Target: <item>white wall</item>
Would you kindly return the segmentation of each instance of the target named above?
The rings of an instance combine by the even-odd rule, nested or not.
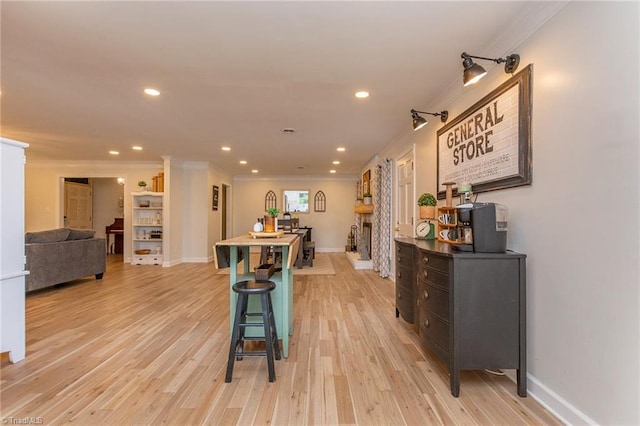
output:
[[[215,243],[221,240],[222,230],[222,225],[223,207],[224,203],[222,199],[223,195],[223,186],[226,185],[231,186],[232,180],[229,176],[221,173],[214,169],[210,168],[208,169],[207,192],[207,212],[208,210],[207,221],[209,230],[208,234],[207,247],[208,259],[213,260],[213,247]],[[219,194],[219,199],[218,210],[214,211],[212,208],[212,190],[214,185],[218,186]],[[227,220],[231,220],[231,217],[227,216]]]
[[[183,212],[184,222],[182,228],[182,242],[183,248],[182,261],[189,262],[208,262],[208,232],[206,232],[208,221],[208,207],[210,210],[210,202],[207,201],[211,196],[208,189],[207,178],[208,162],[185,162],[184,167],[183,196],[184,200],[190,200],[181,205]]]
[[[164,197],[168,207],[163,210],[165,224],[169,222],[169,229],[164,228],[163,241],[163,266],[172,266],[182,262],[183,254],[183,235],[188,224],[184,214],[185,205],[191,201],[188,195],[184,193],[186,179],[189,175],[185,171],[183,161],[168,156],[164,157],[164,174],[165,180]]]
[[[572,2],[523,43],[508,52],[496,52],[495,56],[515,52],[521,55],[521,68],[533,63],[533,185],[479,194],[479,201],[495,201],[510,207],[508,248],[527,254],[528,375],[530,392],[571,424],[640,424],[640,363],[639,184],[639,3],[635,2]],[[442,125],[431,119],[429,126],[418,132],[402,135],[390,145],[396,152],[414,142],[417,146],[417,193],[436,190],[436,131]],[[449,94],[450,103],[434,107],[448,110],[453,119],[509,77],[499,67],[488,68],[489,74],[477,84]]]
[[[356,177],[343,178],[303,177],[297,179],[273,177],[275,178],[236,178],[233,182],[233,229],[233,236],[245,234],[252,230],[257,218],[265,215],[265,194],[272,189],[277,195],[278,208],[282,209],[283,199],[283,193],[284,189],[303,190],[309,190],[310,213],[298,213],[300,225],[312,227],[312,237],[316,242],[316,250],[328,252],[335,251],[344,251],[347,236],[354,221],[355,189]],[[315,195],[321,189],[326,196],[326,212],[315,212],[313,201]]]

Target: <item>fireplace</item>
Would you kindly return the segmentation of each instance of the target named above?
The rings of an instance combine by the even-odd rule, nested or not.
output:
[[[372,229],[372,222],[362,222],[362,229],[360,238],[359,243],[359,252],[362,260],[371,260]]]

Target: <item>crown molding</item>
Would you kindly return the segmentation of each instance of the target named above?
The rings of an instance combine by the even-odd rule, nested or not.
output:
[[[246,175],[238,175],[233,177],[232,181],[302,181],[300,182],[309,181],[347,181],[351,182],[358,179],[358,176],[354,175],[327,176],[319,175],[298,176],[286,175],[254,176]]]
[[[96,161],[63,160],[34,160],[30,161],[27,156],[27,166],[35,168],[48,168],[53,167],[76,168],[85,168],[89,167],[99,169],[112,169],[116,168],[121,169],[158,168],[163,168],[163,161],[133,162]]]

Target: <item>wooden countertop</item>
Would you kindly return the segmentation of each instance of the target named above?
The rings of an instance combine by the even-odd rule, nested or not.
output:
[[[298,248],[300,244],[300,236],[296,233],[286,233],[279,237],[275,238],[255,238],[248,233],[248,234],[216,242],[216,245],[223,246],[256,246],[260,247],[265,246],[286,246],[290,247],[289,254],[286,265],[287,270],[291,268],[298,252]],[[217,268],[218,263],[216,257],[215,262]]]
[[[231,246],[291,246],[298,237],[297,233],[288,234],[286,233],[279,237],[275,238],[254,238],[248,233],[244,235],[220,241],[216,243],[216,245]]]

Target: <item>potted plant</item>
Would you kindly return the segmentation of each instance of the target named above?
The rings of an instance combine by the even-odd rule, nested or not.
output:
[[[372,200],[372,196],[371,193],[368,192],[364,194],[363,195],[364,204],[371,204]]]
[[[146,189],[147,184],[144,180],[140,180],[142,181],[139,181],[137,185],[138,185],[140,191],[145,191]]]
[[[263,217],[265,218],[264,223],[264,232],[277,232],[277,217],[281,209],[275,208],[270,208],[266,210],[267,214]]]
[[[436,209],[437,201],[433,194],[429,193],[424,193],[420,195],[417,203],[420,208],[420,219],[435,219],[436,215]]]

